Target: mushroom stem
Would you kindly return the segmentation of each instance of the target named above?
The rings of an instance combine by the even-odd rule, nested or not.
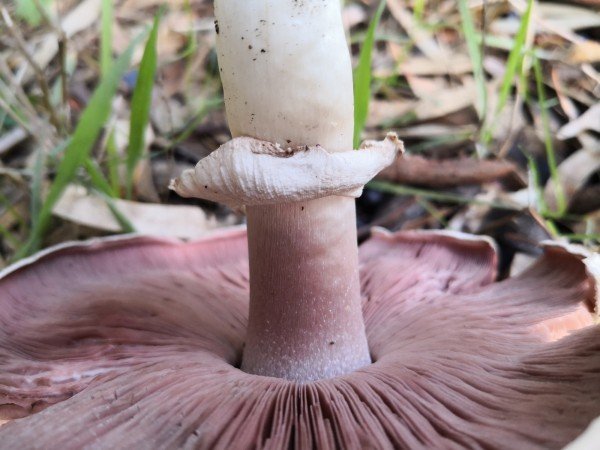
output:
[[[250,268],[250,309],[248,331],[242,366],[245,372],[302,381],[308,381],[345,374],[370,363],[370,359],[361,309],[359,282],[354,199],[343,197],[328,197],[312,201],[268,206],[247,207]]]
[[[255,207],[247,202],[251,297],[248,337],[241,367],[248,372],[303,381],[336,376],[366,365],[370,361],[360,305],[354,202],[351,198],[327,197],[301,203],[286,197],[285,191],[279,203]],[[247,136],[289,148],[319,145],[331,152],[342,152],[352,149],[353,105],[351,64],[342,23],[339,0],[284,1],[280,0],[215,0],[215,9],[218,58],[228,121],[233,137]],[[269,174],[265,182],[266,188],[279,184],[278,174]],[[255,176],[255,165],[250,165],[246,177]],[[290,184],[299,182],[288,174]],[[219,167],[218,173],[224,173],[226,168]],[[244,179],[241,186],[251,184]]]

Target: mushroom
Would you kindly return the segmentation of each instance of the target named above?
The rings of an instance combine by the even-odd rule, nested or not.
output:
[[[581,255],[579,250],[548,243],[538,263],[516,278],[495,282],[496,256],[493,242],[485,238],[443,231],[391,233],[379,229],[357,252],[353,197],[360,193],[362,183],[394,158],[402,146],[394,135],[353,152],[350,66],[341,23],[338,0],[216,0],[218,47],[228,118],[234,139],[172,184],[179,193],[217,199],[248,212],[248,228],[227,230],[190,243],[134,235],[66,244],[38,254],[0,273],[0,415],[11,420],[0,428],[0,448],[348,448],[559,448],[577,437],[600,412],[600,332],[592,312],[597,296],[597,256]]]

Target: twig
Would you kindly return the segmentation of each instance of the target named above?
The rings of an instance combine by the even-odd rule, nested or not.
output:
[[[67,52],[68,40],[66,35],[60,24],[51,17],[40,2],[40,0],[33,0],[36,7],[44,20],[52,29],[57,36],[59,57],[60,61],[60,69],[61,89],[63,108],[65,115],[64,125],[68,130],[70,122],[70,110],[68,102],[69,97],[67,71]]]
[[[453,159],[439,160],[430,159],[415,155],[405,155],[404,157],[382,171],[378,174],[377,179],[403,184],[425,186],[432,188],[454,187],[463,185],[480,184],[498,180],[518,173],[515,165],[505,160],[478,160],[466,157]]]
[[[49,114],[50,122],[60,134],[62,127],[61,123],[51,103],[50,94],[50,90],[42,70],[34,60],[27,48],[26,43],[20,32],[15,26],[6,8],[2,7],[1,12],[4,22],[16,45],[19,50],[33,69],[42,92],[42,98],[45,108]]]

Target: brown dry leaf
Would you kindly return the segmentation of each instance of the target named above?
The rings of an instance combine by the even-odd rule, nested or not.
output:
[[[135,192],[141,199],[153,202],[159,201],[159,196],[153,182],[151,168],[149,162],[149,149],[155,139],[154,133],[150,124],[148,124],[145,134],[145,145],[140,159],[134,171],[133,183]],[[120,166],[119,170],[121,177],[125,177],[125,156],[129,140],[129,120],[123,119],[115,120],[114,130],[115,142],[118,154],[123,162]]]
[[[373,100],[370,105],[367,127],[387,125],[397,120],[402,116],[406,114],[413,113],[417,120],[427,120],[447,115],[459,111],[472,105],[476,98],[476,91],[471,78],[465,77],[463,86],[452,88],[447,88],[426,94],[425,92],[419,92],[424,96],[420,101],[409,100],[394,100],[390,101],[378,100]]]
[[[562,110],[571,121],[575,119],[579,116],[577,109],[573,100],[566,94],[565,89],[558,70],[553,67],[551,70],[552,83],[559,101]]]
[[[588,8],[564,4],[550,3],[538,3],[537,10],[539,18],[549,25],[571,30],[576,30],[600,26],[600,14]]]
[[[560,128],[557,134],[557,139],[563,140],[575,137],[584,131],[589,130],[600,132],[600,103],[596,103],[580,116]]]
[[[467,136],[472,135],[477,131],[477,127],[474,125],[466,125],[462,126],[452,125],[446,125],[438,123],[429,123],[427,124],[413,125],[406,128],[400,128],[395,130],[401,138],[405,138],[409,137],[416,138],[429,138],[443,136]]]
[[[148,156],[148,152],[146,149],[144,158],[139,162],[134,173],[134,182],[136,197],[142,200],[153,202],[159,202],[160,198],[153,180],[152,169]]]
[[[411,38],[415,44],[423,54],[432,60],[438,62],[446,60],[450,57],[450,52],[439,44],[434,38],[431,32],[418,24],[414,19],[414,15],[405,8],[403,2],[396,0],[387,0],[387,5],[389,10],[392,15],[400,24]]]
[[[517,173],[517,169],[514,164],[503,160],[479,160],[465,157],[441,160],[435,160],[416,155],[404,155],[404,157],[395,161],[392,165],[380,172],[377,178],[396,183],[422,186],[434,188],[454,187],[464,185],[485,183],[500,179]]]
[[[364,9],[360,6],[356,4],[351,4],[344,7],[342,13],[342,18],[345,30],[348,31],[353,27],[367,20],[367,15]]]
[[[118,15],[128,16],[139,13],[139,11],[149,8],[161,6],[165,4],[164,0],[125,0],[122,5],[118,9]],[[169,7],[174,10],[183,10],[186,4],[189,3],[189,0],[170,0],[168,3]]]
[[[367,127],[373,127],[382,126],[394,121],[414,110],[417,102],[410,100],[397,100],[389,101],[373,99],[370,103],[369,110],[369,114],[367,120]]]
[[[586,40],[586,41],[575,43],[569,52],[568,57],[568,62],[572,64],[589,63],[596,62],[600,61],[600,43],[596,41],[590,40]]]
[[[233,221],[220,222],[215,218],[209,218],[201,208],[183,205],[169,205],[149,203],[142,203],[124,200],[114,199],[114,205],[118,210],[133,226],[137,232],[150,235],[175,237],[192,239],[200,237],[209,231],[227,225],[233,225]],[[111,232],[119,232],[123,229],[107,205],[105,200],[98,196],[87,193],[86,189],[80,186],[69,185],[52,211],[55,215],[69,221],[95,229]]]
[[[514,277],[519,275],[529,268],[537,261],[538,257],[529,255],[521,252],[517,252],[514,256],[511,264],[510,271],[510,276]]]
[[[78,4],[59,24],[66,38],[69,39],[78,33],[94,25],[100,16],[101,6],[101,0],[85,0]],[[33,54],[33,58],[41,69],[45,69],[50,62],[56,55],[59,49],[57,37],[53,32],[45,36]],[[23,80],[23,85],[32,80],[34,75],[33,70],[29,69],[26,73]]]
[[[561,185],[566,196],[569,201],[596,171],[600,170],[600,152],[583,148],[574,153],[564,160],[558,167],[558,172]],[[547,203],[552,209],[556,209],[555,186],[552,179],[549,179],[545,187],[544,196]]]
[[[179,52],[179,50],[185,46],[192,27],[189,15],[181,10],[176,10],[168,14],[163,20],[159,29],[157,44],[157,53],[160,58],[171,58]]]
[[[161,21],[158,31],[157,46],[157,53],[159,60],[172,59],[185,44],[187,40],[186,35],[176,31],[174,31],[174,27],[181,28],[182,24],[187,24],[187,29],[189,29],[189,19],[180,15],[174,14],[170,14]],[[135,26],[123,27],[116,24],[113,28],[113,49],[116,54],[121,54],[128,48],[132,40],[137,36],[139,36],[150,22],[150,16]],[[132,59],[132,64],[136,65],[140,63],[144,50],[144,45],[136,47]]]
[[[472,72],[473,68],[471,59],[467,55],[459,53],[452,53],[447,59],[441,60],[432,60],[427,58],[415,56],[402,63],[402,72],[415,75],[444,75],[446,74],[459,75]]]
[[[426,77],[416,76],[409,74],[405,74],[408,83],[415,96],[419,98],[427,98],[443,91],[449,88],[447,81],[442,77]]]
[[[573,230],[575,233],[582,234],[600,234],[600,210],[596,210],[596,211],[586,215],[585,220],[577,223],[574,225]]]
[[[419,120],[426,120],[446,115],[468,107],[474,104],[477,95],[476,90],[471,78],[463,79],[464,85],[456,88],[445,89],[420,100],[415,107],[414,112]]]
[[[473,69],[471,60],[468,56],[460,53],[455,54],[453,53],[446,59],[442,61],[436,60],[432,60],[426,57],[420,56],[410,56],[407,60],[400,63],[399,69],[382,68],[374,70],[374,75],[378,77],[387,77],[395,75],[401,72],[404,75],[426,76],[429,75],[459,75],[471,73]]]
[[[534,20],[545,28],[552,31],[556,32],[560,30],[558,34],[563,36],[570,35],[576,30],[600,26],[600,15],[594,11],[583,7],[553,3],[538,2],[535,6]],[[490,30],[495,34],[514,35],[518,32],[520,24],[520,18],[515,16],[510,16],[496,19],[490,26]],[[527,2],[523,0],[511,0],[511,4],[522,14],[526,8]]]

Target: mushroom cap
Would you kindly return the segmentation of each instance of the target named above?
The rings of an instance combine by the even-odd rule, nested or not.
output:
[[[286,380],[247,374],[239,370],[248,310],[248,267],[245,231],[237,229],[189,243],[144,237],[98,240],[81,245],[68,245],[42,254],[0,274],[0,417],[14,419],[0,427],[0,448],[219,448],[228,449],[251,448],[559,448],[577,437],[600,412],[600,331],[590,311],[595,295],[595,283],[579,256],[557,247],[548,247],[538,263],[518,277],[494,283],[496,256],[491,242],[458,234],[433,232],[377,233],[360,248],[363,309],[373,364],[345,376],[302,384]]]

